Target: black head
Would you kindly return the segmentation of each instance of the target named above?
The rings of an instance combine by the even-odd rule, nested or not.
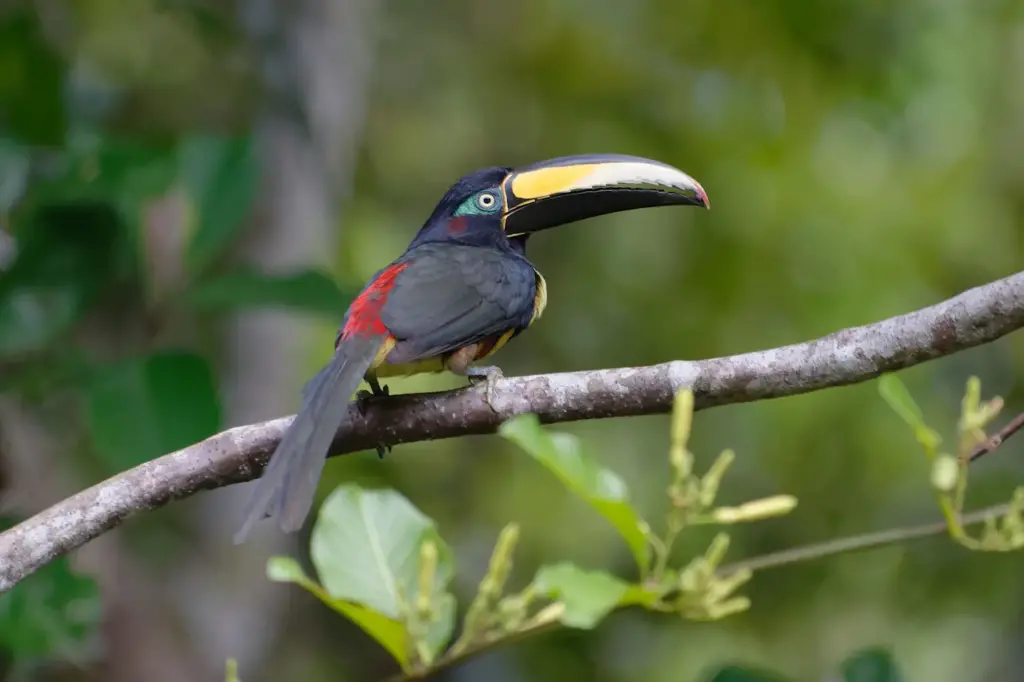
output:
[[[410,247],[429,242],[446,241],[484,245],[506,240],[503,229],[504,217],[504,198],[500,186],[511,172],[511,168],[494,166],[474,171],[463,176],[449,188],[417,235]]]

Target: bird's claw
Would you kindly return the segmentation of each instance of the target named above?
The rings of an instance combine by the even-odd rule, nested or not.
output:
[[[485,391],[485,401],[492,410],[497,411],[494,404],[494,396],[493,392],[498,381],[504,377],[502,370],[499,367],[493,366],[487,367],[476,367],[467,369],[467,377],[471,385],[476,386],[482,383],[486,384]]]
[[[378,382],[374,381],[370,383],[372,391],[363,389],[358,391],[355,396],[357,409],[362,417],[366,417],[366,412],[369,405],[373,400],[380,398],[388,397],[390,393],[388,386],[381,386]]]
[[[356,393],[356,406],[361,416],[365,417],[367,408],[371,402],[377,399],[388,397],[391,393],[387,385],[382,386],[376,378],[369,378],[367,381],[371,390],[361,390]],[[392,446],[378,443],[375,447],[378,458],[382,460],[392,450]]]
[[[374,397],[370,391],[364,390],[360,390],[356,393],[355,400],[356,408],[362,418],[366,416],[367,407]]]

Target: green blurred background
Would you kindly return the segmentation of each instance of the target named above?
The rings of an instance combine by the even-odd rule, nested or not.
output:
[[[701,180],[713,203],[711,212],[660,209],[608,216],[534,238],[530,255],[549,282],[546,317],[496,358],[507,374],[555,372],[716,356],[793,343],[928,305],[1019,269],[1024,231],[1024,4],[1011,0],[720,0],[403,0],[1,0],[0,31],[0,512],[14,522],[110,475],[228,427],[291,413],[301,384],[328,356],[345,302],[367,277],[400,253],[450,182],[473,168],[589,151],[653,156]],[[75,578],[60,564],[37,577],[35,593],[0,611],[0,670],[11,679],[175,682],[221,679],[225,657],[237,657],[244,680],[373,680],[393,672],[392,663],[363,634],[297,588],[267,582],[263,568],[270,553],[304,554],[307,537],[282,537],[269,526],[242,548],[230,544],[248,489],[237,485],[144,514],[74,554]],[[799,680],[823,680],[851,650],[888,645],[910,681],[1010,681],[1024,677],[1024,562],[1019,555],[973,555],[939,539],[757,574],[749,613],[709,625],[624,611],[593,632],[559,632],[507,647],[439,676],[448,681],[581,680],[667,682],[705,680],[726,662],[768,666]],[[739,458],[724,486],[724,503],[786,491],[802,501],[790,517],[737,529],[731,558],[936,517],[927,463],[872,384],[699,413],[693,447],[704,468],[723,447],[735,448]],[[471,597],[500,527],[515,519],[523,525],[516,580],[523,584],[540,563],[566,558],[588,566],[628,572],[629,553],[605,523],[507,442],[493,436],[399,446],[382,463],[369,451],[329,463],[320,493],[343,481],[396,488],[436,521],[457,556],[456,594]],[[1013,412],[1023,407],[1024,350],[1019,335],[903,373],[934,427],[952,437],[965,380],[973,374]],[[668,418],[650,417],[565,425],[599,461],[623,474],[641,510],[653,517],[664,511]],[[969,507],[1005,500],[1024,472],[1020,438],[978,464]],[[427,377],[392,382],[397,392],[460,386],[454,377]],[[709,535],[693,534],[679,556],[702,549]]]

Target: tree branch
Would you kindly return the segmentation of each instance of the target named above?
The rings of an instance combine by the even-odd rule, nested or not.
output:
[[[992,341],[1024,326],[1024,272],[970,290],[937,305],[868,325],[846,329],[812,341],[779,348],[707,360],[676,361],[650,366],[507,378],[494,385],[489,403],[482,386],[437,393],[396,396],[370,404],[363,418],[353,406],[332,445],[332,456],[362,450],[380,443],[393,444],[492,432],[504,421],[519,414],[533,412],[547,423],[671,412],[675,392],[688,386],[695,392],[695,409],[788,396],[856,383]],[[149,510],[205,490],[250,480],[259,474],[290,422],[290,417],[230,429],[191,446],[123,472],[53,506],[0,535],[0,594],[54,558],[85,544],[138,511]]]

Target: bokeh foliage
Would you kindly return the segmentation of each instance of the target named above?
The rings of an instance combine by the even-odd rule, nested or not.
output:
[[[501,352],[506,373],[556,371],[711,356],[790,343],[919,307],[1019,268],[1024,192],[1022,4],[1008,0],[909,0],[901,3],[794,0],[765,2],[524,0],[512,6],[461,0],[384,3],[354,189],[337,220],[341,244],[332,278],[309,270],[268,277],[233,258],[251,208],[258,160],[254,132],[261,105],[259,46],[247,40],[234,7],[222,2],[12,2],[0,5],[0,391],[29,402],[62,426],[68,467],[86,483],[219,429],[223,411],[215,331],[228,312],[272,304],[325,316],[308,371],[329,354],[334,325],[349,291],[398,253],[450,181],[472,167],[599,150],[648,155],[679,166],[704,182],[714,208],[701,215],[658,210],[600,219],[535,239],[530,253],[550,283],[551,303],[542,323]],[[489,664],[520,676],[664,680],[707,679],[724,660],[776,669],[794,680],[820,677],[861,646],[890,646],[910,680],[985,680],[978,649],[995,668],[1021,636],[1021,558],[975,557],[940,540],[766,574],[748,587],[756,609],[715,626],[654,622],[628,612],[611,618],[596,636],[557,635],[494,654]],[[792,516],[734,532],[734,551],[748,554],[925,517],[934,511],[927,470],[912,438],[868,385],[697,415],[695,452],[738,451],[727,502],[786,490],[802,501]],[[342,481],[394,487],[439,525],[469,576],[482,574],[492,539],[512,518],[522,527],[518,564],[527,575],[555,555],[589,566],[626,567],[634,558],[604,523],[537,467],[524,467],[509,443],[493,438],[401,446],[385,461],[356,456],[328,466],[323,493]],[[1024,346],[1014,338],[909,372],[904,376],[929,423],[953,433],[964,381],[972,374],[1019,410]],[[619,473],[644,518],[663,513],[665,475],[648,453],[662,451],[666,421],[652,418],[569,426],[595,460]],[[976,503],[1004,500],[1024,470],[1013,441],[971,474]],[[356,677],[378,663],[357,643],[316,650],[325,668]],[[340,642],[353,633],[310,605],[280,651],[302,651],[302,636],[327,632]],[[396,392],[455,385],[453,379],[429,377],[395,382]],[[462,599],[477,587],[456,575],[449,589]],[[117,344],[97,343],[95,330],[118,329]],[[691,554],[711,539],[698,536],[678,549]]]

